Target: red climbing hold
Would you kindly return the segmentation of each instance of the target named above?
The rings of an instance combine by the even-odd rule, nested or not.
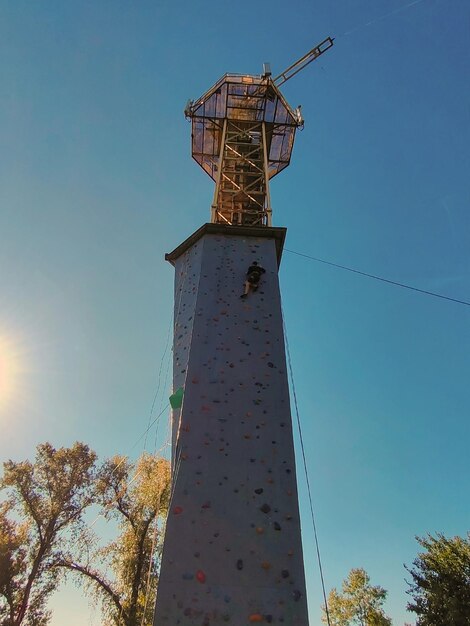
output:
[[[183,509],[181,506],[175,506],[173,509],[173,514],[177,515],[182,513]]]
[[[206,577],[205,573],[202,570],[198,570],[196,574],[196,578],[200,584],[207,582],[206,581]]]

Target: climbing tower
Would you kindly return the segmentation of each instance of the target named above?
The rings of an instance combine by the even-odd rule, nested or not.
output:
[[[188,103],[185,113],[192,123],[192,156],[216,182],[210,220],[165,257],[175,268],[172,421],[172,497],[166,528],[153,626],[205,626],[223,624],[235,626],[256,623],[308,626],[308,620],[292,430],[278,274],[286,229],[272,226],[269,180],[289,164],[296,130],[303,123],[299,109],[291,109],[277,86],[333,45],[330,37],[274,80],[267,69],[259,76],[227,74],[198,100]],[[265,271],[256,290],[241,298],[247,269],[255,260]]]

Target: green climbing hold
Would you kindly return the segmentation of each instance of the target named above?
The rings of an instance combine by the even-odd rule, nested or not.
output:
[[[184,391],[183,387],[179,387],[169,398],[169,401],[172,409],[176,409],[181,408],[183,400]]]

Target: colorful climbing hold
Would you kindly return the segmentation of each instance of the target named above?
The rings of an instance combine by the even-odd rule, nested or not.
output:
[[[176,409],[181,408],[183,400],[184,392],[184,388],[180,387],[169,397],[169,401],[172,409]]]
[[[205,573],[201,570],[198,570],[196,574],[196,578],[198,581],[198,582],[202,584],[206,582],[206,577]]]
[[[182,513],[183,509],[181,506],[175,506],[173,509],[173,514],[178,515]]]
[[[262,614],[257,613],[255,614],[251,614],[249,617],[249,622],[254,623],[260,623],[264,621],[264,618]]]

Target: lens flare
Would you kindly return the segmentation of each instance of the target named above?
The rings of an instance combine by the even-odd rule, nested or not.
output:
[[[21,366],[19,353],[15,348],[14,341],[4,336],[0,335],[0,409],[7,407],[13,400],[17,391],[20,381]]]

